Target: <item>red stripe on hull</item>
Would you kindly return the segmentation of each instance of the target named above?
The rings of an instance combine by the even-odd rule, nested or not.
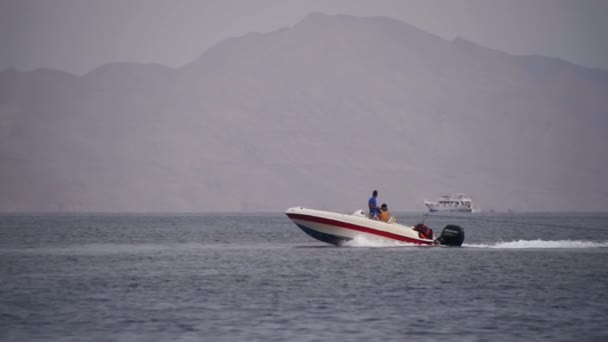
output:
[[[428,245],[432,245],[432,242],[418,240],[384,231],[379,230],[367,227],[357,225],[336,220],[329,219],[315,216],[300,214],[290,213],[285,214],[291,219],[295,219],[330,225],[353,230],[366,233],[380,236],[388,238],[395,240],[402,241],[410,243]]]

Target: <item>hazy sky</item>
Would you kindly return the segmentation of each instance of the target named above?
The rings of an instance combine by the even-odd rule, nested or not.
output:
[[[315,11],[331,14],[350,14],[360,16],[387,16],[407,22],[427,31],[448,39],[462,37],[486,46],[517,54],[538,54],[557,57],[582,65],[608,69],[608,1],[598,0],[375,0],[360,1],[354,0],[235,0],[223,1],[181,0],[0,0],[0,70],[11,68],[26,70],[42,67],[53,68],[82,74],[102,64],[117,61],[161,63],[170,66],[180,66],[193,60],[220,40],[253,32],[266,32],[293,25],[309,13]]]

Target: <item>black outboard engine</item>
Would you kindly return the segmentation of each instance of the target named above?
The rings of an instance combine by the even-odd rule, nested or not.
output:
[[[443,230],[439,238],[435,240],[438,244],[448,246],[461,246],[464,240],[465,235],[464,233],[464,229],[459,226],[455,225],[447,225]]]

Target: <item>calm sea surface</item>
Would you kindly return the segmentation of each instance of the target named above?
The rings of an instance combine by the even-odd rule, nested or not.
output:
[[[466,236],[464,248],[431,248],[356,240],[348,247],[333,247],[309,238],[283,214],[117,215],[0,215],[0,341],[438,341],[608,341],[608,214],[475,214],[458,218],[427,218],[426,223],[438,233],[447,222],[456,223],[465,228]],[[397,221],[414,225],[422,214],[400,214]],[[574,228],[515,225],[507,222],[530,222],[566,226]]]

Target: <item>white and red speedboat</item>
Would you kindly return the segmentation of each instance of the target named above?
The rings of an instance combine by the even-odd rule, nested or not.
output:
[[[370,238],[385,239],[420,245],[428,245],[461,246],[464,239],[464,231],[461,227],[454,225],[449,225],[445,227],[438,239],[427,232],[426,238],[421,232],[419,224],[415,227],[407,226],[395,223],[390,223],[368,218],[364,212],[360,210],[352,214],[343,214],[299,207],[288,208],[285,213],[295,224],[307,234],[318,240],[338,246],[360,235]]]

